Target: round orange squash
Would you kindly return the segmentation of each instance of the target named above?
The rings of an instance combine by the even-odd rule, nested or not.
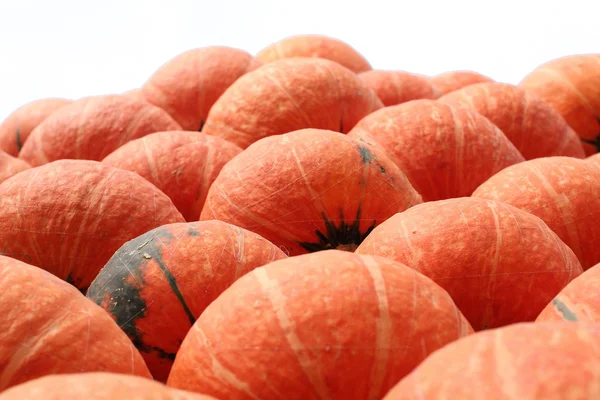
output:
[[[511,141],[526,159],[554,156],[566,156],[580,158],[585,158],[585,153],[577,135],[560,114],[539,98],[511,84],[491,82],[470,85],[441,97],[438,101],[460,108],[472,109],[484,116],[497,126]]]
[[[95,371],[106,371],[138,375],[150,378],[150,374],[141,356],[126,336],[105,311],[83,296],[76,288],[41,269],[11,258],[0,256],[0,308],[4,311],[0,323],[0,390],[43,376],[53,374]]]
[[[0,400],[130,400],[134,399],[155,400],[217,400],[212,397],[185,391],[169,388],[158,382],[134,376],[114,373],[92,372],[88,373],[66,374],[46,376],[12,388],[0,394]]]
[[[59,109],[34,129],[18,156],[33,166],[37,166],[61,159],[83,159],[99,161],[116,149],[129,141],[157,131],[175,130],[182,129],[165,111],[146,102],[122,95],[103,95],[83,98]]]
[[[286,256],[280,249],[256,234],[221,221],[206,221],[202,222],[171,224],[156,228],[124,244],[107,263],[92,283],[86,296],[107,310],[127,334],[141,353],[155,379],[165,382],[180,345],[188,331],[207,306],[224,290],[241,276],[255,268]]]
[[[440,95],[437,89],[433,86],[430,78],[425,76],[402,71],[372,70],[358,74],[359,79],[375,92],[379,98],[386,107],[403,103],[411,100],[422,99],[437,99]]]
[[[0,183],[22,171],[31,168],[26,162],[20,159],[14,157],[1,150],[0,151]]]
[[[246,274],[226,290],[205,310],[186,337],[177,356],[167,383],[170,386],[232,400],[251,399],[344,399],[378,399],[433,351],[472,332],[471,327],[457,309],[449,295],[431,280],[403,265],[390,260],[333,250],[276,261]]]
[[[468,110],[462,110],[431,100],[414,100],[400,105],[383,108],[363,118],[347,135],[353,138],[383,149],[401,169],[425,201],[439,200],[456,197],[470,196],[477,187],[493,175],[508,166],[524,161],[523,157],[501,131],[488,120],[475,112]]]
[[[392,217],[376,228],[357,249],[357,253],[381,256],[404,263],[429,277],[447,291],[475,330],[499,327],[513,323],[533,321],[552,298],[574,278],[582,273],[582,268],[574,254],[539,218],[511,206],[499,202],[474,198],[461,198],[424,203]]]
[[[446,399],[476,400],[485,399],[522,400],[562,400],[566,399],[593,400],[600,398],[600,341],[597,325],[562,322],[522,323],[474,334],[450,344],[430,356],[409,375],[399,383],[385,396],[383,400]]]
[[[519,84],[520,88],[535,94],[555,109],[578,134],[588,155],[598,152],[600,148],[600,54],[587,54],[585,55],[574,55],[563,57],[549,61],[539,66],[524,78]]]
[[[473,192],[474,197],[496,200],[512,205],[539,217],[571,248],[581,262],[584,270],[600,262],[600,180],[600,167],[590,162],[568,157],[549,157],[531,160],[509,167],[493,176]]]
[[[42,268],[85,291],[100,269],[123,243],[151,229],[169,223],[185,221],[166,195],[135,173],[111,167],[95,161],[77,160],[59,160],[40,167],[29,169],[0,184],[0,253]]]
[[[350,45],[338,39],[323,35],[309,34],[301,34],[284,38],[279,41],[269,45],[258,53],[256,58],[264,63],[268,63],[282,59],[298,57],[313,57],[327,59],[335,62],[343,66],[356,73],[371,70],[371,66],[367,60]]]
[[[241,77],[225,91],[210,110],[203,132],[223,138],[243,148],[262,138],[307,128],[325,129],[346,133],[364,116],[383,106],[377,95],[359,79],[356,74],[332,61],[315,58],[294,58],[281,60],[267,64]]]
[[[432,77],[432,85],[443,95],[473,84],[485,82],[494,82],[491,78],[473,71],[463,70],[456,71],[448,71]]]
[[[35,128],[49,116],[61,107],[71,103],[71,100],[59,98],[44,98],[27,103],[17,109],[8,116],[0,125],[0,149],[13,156],[17,156],[34,128]]]
[[[181,126],[184,130],[195,131],[201,131],[210,109],[215,102],[230,85],[247,72],[257,68],[261,63],[256,60],[248,53],[239,49],[222,46],[210,46],[186,51],[178,55],[160,67],[148,80],[142,87],[138,94],[133,93],[134,98],[139,94],[151,103],[167,111]]]
[[[421,202],[421,197],[413,188],[403,173],[385,154],[363,142],[356,141],[343,134],[325,130],[308,129],[266,138],[256,142],[225,165],[209,190],[200,220],[218,219],[255,232],[294,255],[328,249],[354,250],[374,227],[396,213]]]
[[[122,146],[106,157],[102,162],[111,166],[135,172],[153,184],[168,196],[187,221],[193,221],[198,220],[209,188],[225,164],[242,150],[239,147],[220,138],[197,132],[177,131],[169,131],[151,134],[132,141]]]

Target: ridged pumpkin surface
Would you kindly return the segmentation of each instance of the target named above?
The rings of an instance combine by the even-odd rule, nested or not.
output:
[[[425,76],[402,71],[376,70],[372,70],[358,74],[359,79],[374,91],[385,106],[397,105],[411,100],[422,99],[435,99],[439,97],[440,93],[433,86],[430,78]]]
[[[186,337],[178,354],[168,381],[169,386],[204,393],[229,400],[244,399],[378,399],[431,352],[473,331],[447,293],[427,278],[405,266],[390,260],[331,250],[277,261],[246,274],[230,287],[205,310]]]
[[[457,71],[448,71],[432,77],[432,83],[437,90],[443,95],[473,84],[485,82],[494,82],[491,78],[473,71],[463,70]]]
[[[0,151],[0,183],[22,171],[31,168],[26,162],[20,159],[14,157],[1,150]]]

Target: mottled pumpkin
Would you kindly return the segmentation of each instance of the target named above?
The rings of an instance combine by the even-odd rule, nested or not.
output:
[[[464,70],[460,70],[456,71],[448,71],[432,77],[432,83],[437,90],[443,95],[473,84],[485,82],[494,82],[491,78],[474,71]]]
[[[26,162],[20,159],[14,157],[1,150],[0,151],[0,183],[22,171],[31,168]]]

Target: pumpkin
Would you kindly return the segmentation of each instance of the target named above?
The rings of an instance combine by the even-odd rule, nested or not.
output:
[[[0,400],[120,400],[124,399],[167,400],[217,400],[211,397],[170,388],[152,380],[123,374],[96,372],[54,375],[42,377],[10,389],[0,394]]]
[[[443,95],[473,84],[485,82],[493,82],[493,80],[489,77],[473,71],[465,70],[460,70],[456,71],[448,71],[432,77],[432,85]]]
[[[141,356],[124,333],[119,328],[105,311],[83,296],[76,288],[41,269],[8,257],[0,256],[0,307],[3,311],[0,321],[0,390],[46,375],[93,371],[106,371],[138,375],[150,378],[150,374]]]
[[[15,258],[44,269],[85,291],[100,269],[123,243],[151,229],[165,224],[185,221],[168,197],[137,174],[92,161],[80,160],[61,160],[24,171],[0,184],[0,254]]]
[[[582,268],[572,251],[538,218],[517,208],[495,201],[467,197],[424,203],[392,217],[374,229],[356,251],[360,254],[369,254],[385,257],[404,263],[429,277],[447,291],[475,330],[493,328],[519,322],[533,321],[552,298],[574,278],[582,274]]]
[[[509,167],[493,176],[473,192],[474,197],[496,200],[512,205],[539,217],[571,248],[580,261],[584,270],[600,262],[600,221],[597,211],[600,207],[600,167],[593,163],[569,157],[548,157],[531,160]]]
[[[371,66],[367,60],[350,45],[338,39],[324,35],[308,34],[301,34],[287,37],[269,45],[258,53],[256,58],[263,63],[268,63],[282,59],[298,57],[313,57],[327,59],[335,62],[343,66],[356,73],[371,70]]]
[[[24,161],[20,159],[14,157],[1,150],[0,151],[0,183],[13,176],[20,172],[30,168],[30,166]]]
[[[425,76],[402,71],[375,70],[371,70],[358,74],[359,79],[376,93],[379,98],[386,107],[403,103],[411,100],[422,99],[436,99],[441,95],[436,88],[432,85],[431,79]]]
[[[205,221],[201,222],[168,224],[154,229],[124,244],[111,258],[91,284],[86,296],[110,313],[141,353],[155,379],[165,381],[180,344],[195,321],[209,304],[224,290],[245,273],[272,261],[286,257],[282,251],[258,235],[221,221]]]
[[[580,158],[585,158],[585,153],[577,135],[569,126],[559,113],[539,98],[511,84],[491,82],[470,85],[441,97],[439,101],[456,107],[472,109],[484,116],[501,129],[526,159],[553,156],[566,156]]]
[[[267,64],[241,77],[227,89],[210,110],[203,132],[223,138],[243,148],[262,138],[307,128],[325,129],[346,133],[364,116],[382,107],[381,100],[354,73],[332,61],[315,58],[296,58],[281,60]]]
[[[597,325],[562,322],[522,323],[477,333],[454,342],[431,355],[408,376],[400,382],[385,396],[383,400],[446,399],[477,400],[486,399],[519,400],[562,400],[566,399],[593,400],[600,398],[600,378],[598,374],[600,367],[600,339],[597,332]]]
[[[598,152],[600,148],[600,54],[588,54],[584,55],[572,55],[552,60],[540,65],[530,73],[519,83],[519,87],[536,95],[555,109],[578,134],[588,155]]]
[[[215,102],[227,88],[245,73],[254,69],[261,64],[248,53],[242,50],[223,46],[210,46],[186,51],[178,55],[161,66],[143,85],[139,94],[151,103],[167,111],[181,126],[184,130],[197,131],[201,130],[206,120],[209,110]]]
[[[60,108],[71,103],[71,100],[60,98],[42,98],[23,105],[10,114],[0,125],[0,150],[4,151],[13,156],[17,156],[21,150],[24,144],[33,130],[50,115]]]
[[[102,162],[111,166],[135,172],[153,184],[168,196],[187,221],[193,221],[198,220],[208,189],[217,176],[223,166],[234,156],[241,152],[240,148],[220,138],[196,132],[176,131],[170,131],[151,134],[132,141],[122,146],[106,157]]]
[[[352,138],[368,143],[385,151],[406,175],[411,183],[422,196],[424,201],[440,200],[449,198],[468,196],[481,184],[493,175],[508,166],[524,161],[523,157],[514,146],[496,126],[480,115],[470,110],[460,110],[433,100],[414,100],[400,105],[383,108],[363,118],[348,134]]]
[[[431,280],[403,265],[387,259],[358,255],[334,249],[277,261],[249,272],[227,289],[205,310],[186,337],[177,356],[167,383],[169,386],[233,400],[242,399],[378,399],[431,352],[473,331],[457,309],[449,295]]]
[[[81,99],[59,109],[35,128],[18,156],[33,166],[37,166],[61,159],[83,159],[99,161],[117,148],[129,141],[157,131],[177,130],[181,127],[164,111],[146,102],[122,95],[106,95],[102,96],[92,96]]]
[[[371,231],[377,225],[396,213],[421,202],[421,198],[398,167],[382,152],[363,142],[356,141],[343,134],[326,130],[306,129],[286,134],[268,137],[256,142],[225,165],[209,190],[200,220],[218,219],[255,232],[293,255],[329,249],[354,250]]]

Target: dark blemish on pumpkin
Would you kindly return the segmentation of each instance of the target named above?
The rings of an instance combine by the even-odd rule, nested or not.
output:
[[[385,168],[383,166],[379,165],[380,171],[385,174],[386,172]]]
[[[363,163],[365,164],[370,163],[374,160],[374,157],[370,150],[365,147],[361,145],[361,146],[358,147],[358,149],[361,155]]]
[[[188,236],[199,237],[200,235],[200,233],[195,229],[193,225],[190,225],[187,232]]]
[[[557,310],[559,311],[562,316],[564,320],[571,321],[578,321],[578,319],[575,313],[570,310],[562,301],[557,298],[552,299],[552,303]]]
[[[21,151],[22,147],[22,139],[20,129],[21,128],[17,128],[16,131],[16,144],[19,152]]]
[[[198,132],[202,132],[202,130],[205,124],[205,121],[203,120],[201,120],[199,130],[198,128]]]

